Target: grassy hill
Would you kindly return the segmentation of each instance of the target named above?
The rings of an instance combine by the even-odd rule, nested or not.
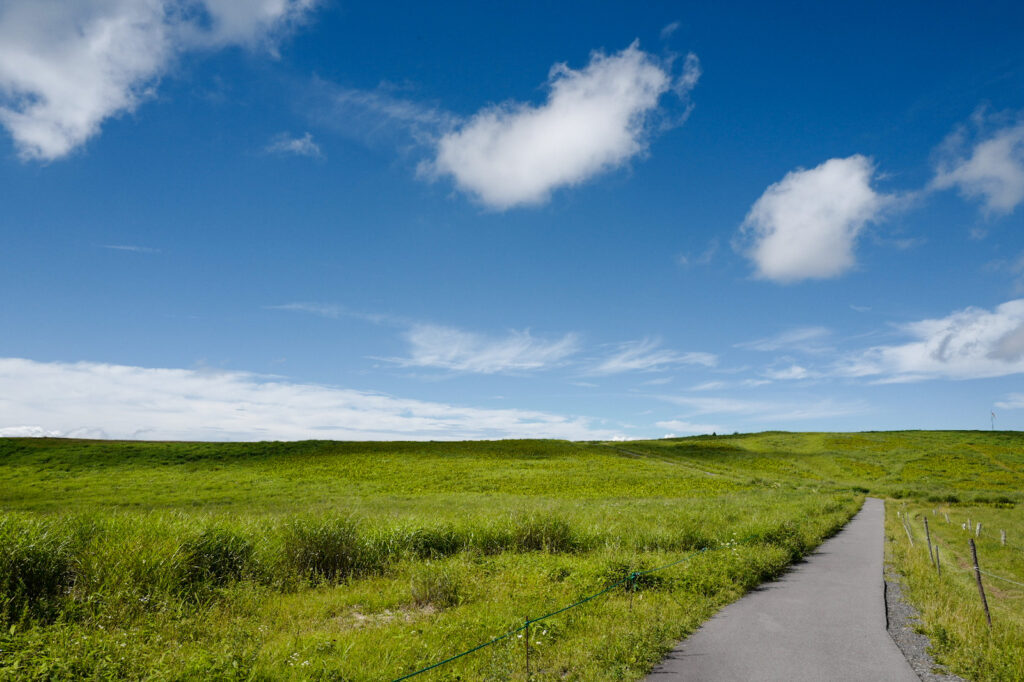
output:
[[[866,492],[918,504],[970,504],[1014,514],[1024,492],[1024,437],[1002,432],[898,432],[847,434],[770,433],[621,443],[513,441],[457,443],[159,443],[0,438],[0,679],[186,679],[190,678],[390,680],[451,656],[616,584],[597,599],[534,625],[530,630],[532,679],[638,679],[674,643],[726,603],[779,572],[846,523]],[[525,642],[516,635],[416,678],[438,680],[523,678]],[[629,580],[629,575],[668,564],[669,568]]]

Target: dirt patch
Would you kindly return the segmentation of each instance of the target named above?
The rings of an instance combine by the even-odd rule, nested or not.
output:
[[[378,627],[399,620],[406,622],[411,622],[419,618],[433,614],[437,611],[431,604],[420,608],[400,609],[396,610],[386,609],[380,612],[368,614],[355,610],[343,616],[336,617],[335,621],[341,630],[351,630]]]

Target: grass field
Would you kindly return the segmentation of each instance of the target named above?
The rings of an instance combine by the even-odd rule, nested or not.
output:
[[[529,441],[458,443],[137,443],[0,438],[0,679],[190,679],[287,679],[390,680],[451,656],[604,589],[635,572],[689,559],[616,588],[577,608],[539,622],[530,628],[532,679],[637,680],[676,642],[723,605],[779,572],[846,523],[867,492],[924,508],[977,509],[976,514],[1012,512],[1024,489],[1024,439],[1009,433],[908,432],[868,434],[762,434],[605,444]],[[520,633],[415,679],[524,679],[525,645]]]

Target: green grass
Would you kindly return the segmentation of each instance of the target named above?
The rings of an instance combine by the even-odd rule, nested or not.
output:
[[[936,658],[956,673],[970,680],[1024,680],[1024,516],[1019,509],[1002,504],[987,506],[955,506],[909,503],[890,506],[887,516],[887,549],[892,561],[906,577],[910,598],[922,611],[923,630],[930,638]],[[969,543],[974,538],[988,605],[991,611],[992,629],[988,628],[976,583]],[[924,519],[928,521],[932,545],[938,548],[940,575],[929,554]],[[962,527],[969,518],[975,530],[977,522],[982,522],[982,534],[978,536]],[[1001,544],[999,530],[1007,531],[1008,545]],[[906,530],[911,532],[915,544],[911,546]]]
[[[881,434],[760,434],[607,444],[530,441],[455,443],[132,443],[39,439],[0,439],[0,654],[0,679],[268,679],[387,680],[448,657],[604,589],[635,572],[693,557],[638,581],[636,593],[619,587],[590,602],[530,627],[533,679],[638,680],[674,644],[719,608],[762,581],[774,577],[846,523],[866,492],[924,503],[928,498],[1014,505],[1024,489],[1024,439],[1008,433],[904,432]],[[524,679],[524,641],[517,634],[418,679]]]

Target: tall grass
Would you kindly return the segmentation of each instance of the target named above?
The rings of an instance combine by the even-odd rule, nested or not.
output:
[[[1016,502],[1024,479],[1024,443],[1008,434],[765,434],[606,446],[545,441],[437,444],[410,443],[160,444],[0,439],[0,676],[22,679],[388,679],[479,644],[535,618],[592,595],[634,573],[690,558],[550,619],[534,631],[537,679],[640,679],[668,648],[722,605],[775,575],[837,530],[855,512],[865,491],[990,501],[993,513]],[[446,666],[438,679],[508,679],[522,674],[522,641],[511,639]]]

